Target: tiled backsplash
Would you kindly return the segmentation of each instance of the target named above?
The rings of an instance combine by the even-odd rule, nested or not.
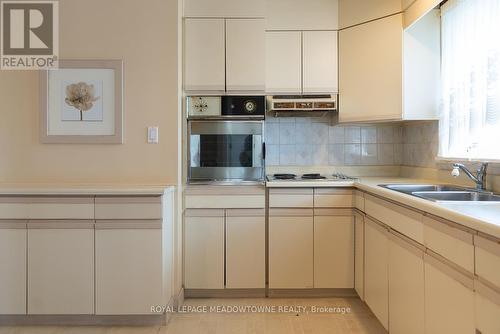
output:
[[[266,149],[267,155],[266,166],[316,166],[397,165],[428,167],[435,167],[434,159],[437,154],[438,146],[438,127],[437,122],[425,122],[401,124],[397,123],[391,124],[338,125],[336,115],[329,115],[317,118],[292,117],[278,118],[270,117],[266,118]]]
[[[334,166],[355,165],[398,165],[402,164],[403,132],[403,126],[396,124],[357,125],[352,126],[338,125],[335,115],[329,115],[324,117],[317,118],[313,117],[309,118],[297,117],[275,118],[269,116],[266,120],[266,148],[267,154],[266,165],[271,166],[325,166],[330,165]]]

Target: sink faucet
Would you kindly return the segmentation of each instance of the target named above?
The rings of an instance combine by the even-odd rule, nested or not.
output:
[[[452,176],[457,177],[458,177],[460,173],[460,169],[471,179],[476,183],[476,188],[479,190],[486,190],[486,173],[488,165],[488,163],[482,163],[480,167],[478,169],[476,175],[475,175],[464,165],[460,163],[454,163],[453,165]]]

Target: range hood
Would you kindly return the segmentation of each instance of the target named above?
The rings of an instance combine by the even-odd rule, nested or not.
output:
[[[337,110],[337,95],[290,95],[286,96],[282,95],[283,96],[269,96],[267,99],[267,108],[275,117],[298,116],[312,117],[317,116],[321,116],[329,112],[333,112]]]

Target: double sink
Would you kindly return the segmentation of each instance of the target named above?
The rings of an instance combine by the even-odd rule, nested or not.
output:
[[[446,185],[429,185],[407,184],[385,184],[379,186],[392,190],[411,195],[428,200],[436,202],[458,202],[462,203],[467,202],[479,203],[492,202],[500,202],[500,195],[497,195],[490,192],[482,191],[468,188]]]

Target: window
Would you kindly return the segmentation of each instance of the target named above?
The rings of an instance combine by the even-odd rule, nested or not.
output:
[[[441,7],[442,13],[442,99],[440,130],[440,156],[446,158],[466,158],[486,160],[500,160],[500,0],[449,0]]]

